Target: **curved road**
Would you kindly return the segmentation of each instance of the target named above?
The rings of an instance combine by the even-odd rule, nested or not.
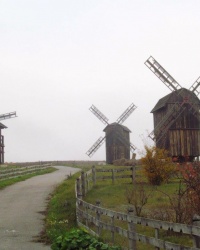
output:
[[[25,181],[19,182],[0,191],[0,250],[50,250],[50,246],[46,246],[41,243],[34,242],[34,237],[37,237],[43,228],[43,222],[44,216],[41,212],[45,211],[47,204],[47,199],[50,193],[52,193],[55,188],[57,184],[61,183],[70,173],[73,174],[80,170],[75,168],[59,166],[57,171],[52,173],[38,176],[32,178]]]

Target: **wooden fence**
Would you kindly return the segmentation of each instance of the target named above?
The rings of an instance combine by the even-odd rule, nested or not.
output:
[[[119,169],[98,169],[94,166],[93,165],[92,169],[85,173],[84,171],[81,172],[81,176],[77,179],[76,183],[77,194],[78,192],[79,197],[82,196],[84,197],[91,188],[95,185],[97,181],[101,180],[105,180],[112,179],[112,183],[114,183],[116,179],[124,179],[126,178],[131,179],[132,183],[134,183],[135,179],[135,167],[126,167]],[[98,172],[102,174],[97,176]],[[107,173],[107,175],[103,175],[106,173]],[[129,174],[126,173],[129,172]],[[118,174],[121,173],[120,175]]]
[[[128,239],[128,243],[129,247],[123,249],[130,249],[137,250],[137,242],[140,242],[154,246],[157,250],[161,249],[174,250],[195,250],[200,249],[200,218],[198,215],[194,220],[193,225],[189,225],[157,220],[140,217],[134,215],[132,209],[129,209],[127,213],[123,213],[114,211],[101,207],[99,201],[95,205],[88,203],[83,200],[87,193],[95,184],[94,168],[86,173],[82,172],[80,177],[77,179],[75,188],[76,190],[76,208],[77,222],[79,226],[84,227],[92,234],[97,236],[101,236],[102,231],[106,230],[110,232],[112,236],[112,242],[115,243],[115,240],[118,234]],[[159,237],[160,230],[168,231],[192,236],[193,240],[193,247],[185,246],[176,244],[171,242],[165,241]],[[154,232],[154,237],[150,237],[146,235],[141,234],[136,231],[136,225],[141,225],[146,227],[150,227]],[[123,222],[125,226],[121,227],[119,222]],[[91,186],[90,180],[92,180],[92,184]],[[89,178],[90,175],[93,178]]]
[[[14,178],[24,175],[34,173],[39,171],[42,170],[46,169],[52,166],[52,164],[44,164],[40,165],[36,165],[23,167],[10,168],[6,169],[0,169],[0,181],[3,180]]]

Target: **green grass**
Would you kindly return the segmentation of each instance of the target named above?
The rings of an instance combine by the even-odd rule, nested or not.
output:
[[[6,187],[14,184],[18,182],[20,182],[33,177],[38,175],[42,175],[56,171],[56,169],[52,167],[42,170],[37,170],[37,172],[21,176],[5,180],[0,181],[0,189],[2,189]]]
[[[133,189],[133,185],[129,179],[117,179],[113,185],[112,180],[98,181],[93,189],[89,191],[85,199],[89,203],[95,204],[97,200],[100,200],[101,206],[115,211],[123,212],[127,212],[127,209],[130,205],[127,200],[127,189]],[[160,207],[160,209],[170,205],[168,197],[164,193],[169,195],[173,195],[178,190],[179,184],[180,179],[172,179],[169,183],[160,185],[156,187],[150,186],[140,170],[138,169],[136,173],[136,185],[141,182],[147,192],[151,192],[151,194],[146,205],[144,207],[142,215],[146,217],[148,214],[156,215],[154,211]],[[184,244],[192,247],[192,241],[190,237],[186,236],[181,236],[177,234],[170,234],[160,230],[160,238],[169,241],[179,244]],[[149,236],[154,237],[155,233],[153,229],[139,225],[137,225],[137,232]],[[124,238],[117,234],[115,244],[123,246],[127,246],[127,242]],[[150,250],[156,249],[152,246],[143,244],[139,242],[137,244],[139,250]],[[116,224],[117,225],[127,229],[126,223],[118,221]],[[102,237],[110,241],[108,234],[110,233],[103,232]],[[104,168],[113,168],[113,166],[104,166]]]
[[[63,235],[68,231],[73,228],[76,228],[76,208],[75,185],[75,181],[80,175],[80,173],[76,173],[76,174],[70,177],[55,189],[50,198],[46,214],[45,225],[45,229],[41,236],[41,240],[46,242],[49,243],[53,243],[56,239],[58,236]]]
[[[61,235],[63,235],[70,230],[77,227],[76,220],[75,201],[76,203],[75,194],[75,180],[80,176],[80,172],[79,172],[63,182],[60,186],[58,186],[50,198],[45,221],[45,229],[41,236],[41,241],[51,243],[55,242],[56,238]],[[90,203],[95,204],[97,200],[101,200],[101,206],[117,211],[126,212],[129,205],[126,196],[127,188],[129,189],[133,188],[133,184],[131,183],[131,179],[117,179],[113,185],[111,180],[98,181],[94,188],[88,192],[87,196],[84,200]],[[159,206],[169,204],[169,199],[163,195],[163,191],[171,195],[175,193],[179,184],[179,179],[173,179],[170,183],[162,185],[156,188],[150,187],[139,169],[137,171],[137,177],[136,181],[142,182],[146,190],[152,189],[152,194],[144,210],[144,214],[154,210]],[[192,240],[188,237],[183,237],[179,235],[167,235],[165,231],[160,230],[160,238],[169,241],[190,246],[192,245]],[[149,236],[154,237],[154,230],[144,226],[137,225],[137,232]],[[115,244],[123,246],[127,246],[128,242],[125,238],[117,234]],[[138,250],[151,250],[156,249],[152,246],[137,242]],[[110,233],[103,231],[101,235],[101,238],[110,242],[111,237]],[[115,224],[127,229],[127,223],[119,221]],[[100,166],[96,168],[113,168],[113,166]],[[88,167],[84,167],[84,170],[88,170]],[[109,175],[106,172],[105,175]]]

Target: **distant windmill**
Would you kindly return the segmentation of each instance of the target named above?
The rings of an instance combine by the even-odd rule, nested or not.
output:
[[[156,142],[156,146],[160,148],[164,148],[168,150],[173,158],[179,161],[193,161],[194,157],[199,157],[200,153],[200,101],[198,97],[200,90],[200,77],[196,80],[192,86],[188,89],[183,88],[151,55],[144,64],[173,92],[159,100],[151,112],[153,113],[154,117],[154,130],[150,133],[149,137]]]
[[[7,128],[6,126],[1,123],[0,122],[0,164],[3,164],[4,162],[4,149],[5,145],[4,144],[4,135],[3,137],[2,132],[1,130]],[[4,120],[16,117],[16,112],[9,112],[11,113],[1,114],[0,116],[0,120]]]
[[[100,147],[104,142],[106,139],[106,161],[108,164],[112,164],[114,160],[123,158],[128,159],[130,159],[130,151],[133,152],[136,148],[130,141],[130,137],[129,133],[131,132],[128,128],[122,125],[122,124],[130,115],[136,108],[136,106],[132,103],[123,113],[117,120],[115,123],[108,124],[108,118],[104,115],[93,105],[88,109],[104,124],[107,125],[103,131],[105,132],[105,137],[100,137],[86,153],[90,158]]]

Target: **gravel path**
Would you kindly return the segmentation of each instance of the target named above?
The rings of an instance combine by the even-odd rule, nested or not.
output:
[[[0,191],[0,250],[50,250],[50,246],[46,246],[40,243],[34,242],[34,238],[42,231],[43,227],[43,223],[44,215],[41,214],[46,208],[48,195],[55,189],[56,185],[62,182],[70,173],[73,174],[80,170],[75,168],[59,166],[57,171],[52,173],[34,177],[25,181],[19,182]]]

